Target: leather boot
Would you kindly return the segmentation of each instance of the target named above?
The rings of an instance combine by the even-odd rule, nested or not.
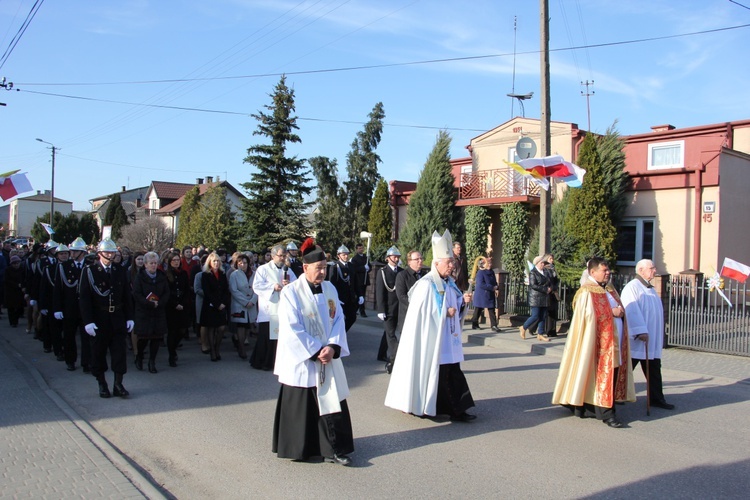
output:
[[[141,354],[136,354],[135,359],[135,365],[138,370],[141,371],[143,370],[143,355]]]
[[[122,383],[123,379],[123,374],[116,372],[113,387],[113,395],[117,397],[122,397],[122,398],[126,397],[130,394],[124,387]]]
[[[97,376],[97,381],[99,385],[99,396],[102,398],[110,398],[111,394],[106,381],[103,375]]]
[[[148,364],[148,371],[151,373],[157,373],[157,370],[155,364],[155,360],[153,359],[149,359]]]

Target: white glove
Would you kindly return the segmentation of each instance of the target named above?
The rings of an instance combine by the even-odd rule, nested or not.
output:
[[[378,313],[378,318],[382,320],[383,321],[385,321],[386,317],[386,314],[384,313]]]
[[[85,325],[84,329],[88,335],[92,336],[92,337],[96,336],[96,331],[97,327],[95,323],[92,323]]]
[[[127,320],[126,323],[127,330],[128,332],[132,332],[134,328],[134,321],[132,320]]]
[[[360,296],[358,300],[358,304],[360,305],[364,304],[364,297]]]
[[[63,320],[63,312],[61,312],[57,311],[59,312],[54,312],[54,318],[58,320]]]
[[[366,272],[369,272],[370,268],[369,264],[365,264],[365,268]]]
[[[30,306],[34,306],[37,305],[37,301],[32,299],[32,300],[29,301]]]
[[[48,310],[46,309],[42,309],[40,312],[41,314],[46,316],[48,314]]]

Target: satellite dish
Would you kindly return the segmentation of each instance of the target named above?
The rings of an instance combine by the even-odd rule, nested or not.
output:
[[[531,138],[527,137],[522,137],[516,144],[516,154],[520,160],[536,157],[535,156],[537,153],[537,146]]]

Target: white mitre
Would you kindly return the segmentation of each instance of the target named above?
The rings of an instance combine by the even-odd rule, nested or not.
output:
[[[433,261],[444,258],[452,258],[453,254],[452,247],[453,247],[452,238],[450,232],[446,229],[442,236],[439,235],[437,231],[434,231],[432,237],[432,241]]]

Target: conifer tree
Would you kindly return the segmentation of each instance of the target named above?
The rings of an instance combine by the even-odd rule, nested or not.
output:
[[[345,208],[346,193],[339,187],[337,163],[335,159],[331,160],[326,157],[318,156],[308,160],[318,185],[317,194],[317,209],[315,216],[316,242],[327,251],[335,251],[345,240],[348,236]]]
[[[372,202],[368,225],[368,230],[372,235],[371,248],[373,256],[378,259],[384,258],[386,250],[393,245],[393,226],[392,211],[389,199],[389,194],[388,183],[381,177],[376,187]],[[410,249],[402,249],[404,254]]]
[[[234,245],[229,236],[233,219],[230,203],[226,195],[226,188],[216,183],[207,189],[206,193],[202,197],[196,225],[199,229],[201,236],[202,243],[208,248],[215,249],[222,248],[233,250]]]
[[[121,237],[123,227],[128,225],[129,223],[126,213],[121,202],[120,193],[115,193],[110,200],[110,206],[108,206],[105,216],[105,220],[111,213],[111,219],[109,219],[109,225],[111,225],[111,238],[116,241]]]
[[[625,170],[625,163],[624,142],[617,131],[616,122],[606,130],[605,135],[597,138],[597,151],[602,170],[602,182],[606,195],[607,203],[612,223],[616,228],[620,223],[627,208],[628,201],[625,192],[630,178]]]
[[[180,211],[179,223],[176,244],[179,249],[187,245],[194,246],[202,244],[198,222],[200,206],[200,191],[198,186],[196,185],[185,194]]]
[[[616,259],[615,247],[616,231],[612,221],[608,203],[608,193],[605,187],[602,164],[597,153],[597,145],[593,134],[589,134],[582,143],[578,159],[579,166],[585,169],[586,173],[582,187],[567,191],[570,197],[568,210],[565,219],[565,230],[578,241],[573,255],[572,264],[582,269],[588,259],[594,256],[606,258],[613,266]]]
[[[369,120],[362,131],[358,132],[351,146],[351,150],[347,155],[347,170],[348,180],[344,183],[347,195],[347,212],[350,222],[348,229],[348,240],[353,241],[357,240],[361,231],[366,230],[374,191],[380,176],[378,172],[378,165],[381,161],[376,152],[377,147],[380,143],[385,115],[382,102],[378,102],[369,114]]]
[[[251,181],[241,184],[249,197],[243,202],[243,219],[249,241],[257,247],[267,247],[289,237],[298,241],[308,234],[308,214],[310,203],[304,201],[304,197],[311,192],[311,187],[307,186],[309,170],[305,168],[304,161],[294,156],[287,156],[288,145],[302,142],[300,137],[294,132],[299,128],[296,123],[294,96],[294,91],[286,85],[286,77],[282,76],[271,95],[272,104],[264,106],[268,112],[260,111],[252,116],[258,121],[258,128],[253,134],[265,137],[271,144],[260,144],[249,147],[244,162],[254,167],[256,171],[251,173]]]
[[[449,154],[451,140],[450,135],[445,131],[440,131],[435,144],[427,159],[418,181],[416,191],[412,194],[407,210],[407,222],[399,240],[402,248],[412,248],[425,252],[431,249],[431,236],[434,230],[442,234],[446,227],[452,234],[454,241],[458,241],[462,236],[461,220],[462,214],[455,206],[457,195],[454,187],[455,179],[452,173]]]

